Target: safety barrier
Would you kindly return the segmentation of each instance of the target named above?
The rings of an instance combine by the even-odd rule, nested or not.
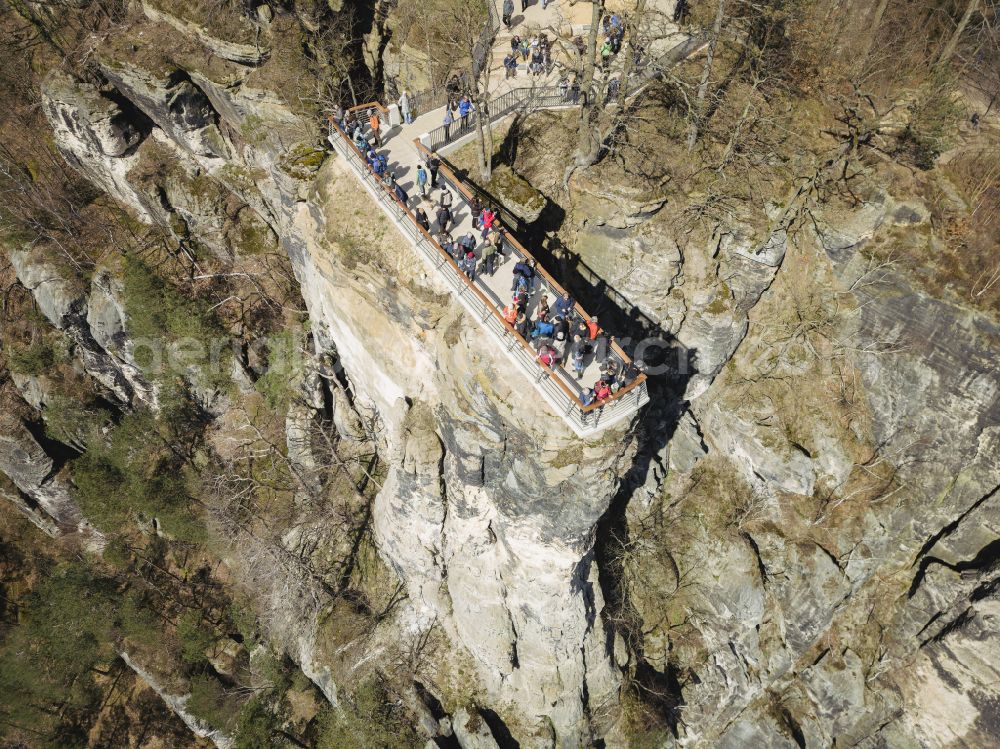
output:
[[[583,405],[576,390],[577,384],[561,366],[549,367],[540,362],[533,348],[502,316],[502,303],[485,284],[470,280],[459,268],[452,257],[415,219],[413,214],[379,178],[370,171],[364,157],[338,123],[329,120],[329,140],[375,199],[469,312],[496,337],[510,357],[529,378],[546,401],[580,436],[588,436],[632,415],[649,400],[645,374],[640,374],[633,382],[602,402]],[[467,187],[443,165],[438,176],[449,184],[467,201],[470,197]],[[507,233],[504,238],[505,249],[518,259],[532,258],[531,254]],[[554,299],[562,295],[564,289],[539,265],[539,275]],[[613,339],[608,353],[623,367],[632,362]],[[588,319],[585,311],[577,303],[576,310],[584,319]],[[363,105],[360,109],[378,105]]]
[[[486,114],[489,122],[494,122],[516,111],[526,112],[537,109],[575,106],[578,102],[578,94],[567,87],[553,86],[544,87],[522,87],[510,90],[490,100]],[[459,118],[449,126],[441,125],[422,137],[422,142],[429,150],[436,151],[472,132],[476,125],[479,112],[473,111],[465,119]]]

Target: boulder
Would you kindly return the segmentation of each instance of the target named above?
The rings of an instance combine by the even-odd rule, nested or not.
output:
[[[454,734],[462,749],[500,749],[485,721],[478,712],[469,713],[467,709],[462,706],[453,717],[453,728]]]
[[[129,183],[126,175],[138,161],[135,151],[148,128],[144,117],[129,116],[112,100],[102,95],[94,86],[74,79],[56,70],[47,77],[42,86],[42,108],[52,128],[55,143],[69,163],[86,178],[127,206],[144,222],[153,223],[153,217],[144,200]]]

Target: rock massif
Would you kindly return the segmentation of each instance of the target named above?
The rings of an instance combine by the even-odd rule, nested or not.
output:
[[[615,720],[623,683],[632,680],[662,688],[676,720],[663,745],[706,746],[984,746],[995,732],[996,655],[987,645],[996,619],[1000,458],[996,319],[960,300],[935,298],[910,273],[872,261],[881,235],[926,220],[876,190],[847,213],[816,214],[811,229],[791,238],[777,209],[765,233],[733,221],[688,238],[670,233],[670,206],[658,191],[612,190],[591,171],[577,176],[564,239],[577,256],[691,355],[689,377],[635,424],[623,424],[592,440],[578,440],[428,271],[343,165],[319,147],[318,128],[287,95],[290,80],[305,71],[288,21],[258,10],[264,34],[229,38],[149,3],[128,33],[134,44],[109,39],[94,51],[100,75],[87,82],[54,72],[43,89],[43,108],[66,161],[133,213],[222,259],[280,248],[290,256],[312,324],[316,354],[339,370],[340,432],[361,434],[365,422],[386,468],[371,519],[381,556],[404,584],[409,597],[396,619],[400,640],[443,629],[452,662],[470,665],[421,688],[463,693],[468,703],[449,718],[424,720],[428,737],[452,731],[462,747],[491,746],[496,737],[480,717],[494,715],[524,747],[629,746],[628,726]],[[157,393],[136,364],[119,291],[106,273],[79,284],[26,249],[13,253],[14,268],[48,320],[75,341],[82,367],[125,407],[157,405]],[[21,502],[49,532],[87,527],[52,459],[22,418],[14,418],[1,439],[0,466],[23,494]],[[317,621],[274,585],[259,591],[275,622],[273,634],[334,704],[339,690],[316,639]],[[289,443],[323,401],[319,396],[289,413]],[[37,381],[20,381],[25,400],[44,408]],[[523,163],[520,170],[544,194],[556,189]],[[611,540],[633,539],[620,557],[609,552]],[[595,549],[597,527],[613,528]],[[150,40],[178,39],[170,51]]]
[[[410,625],[417,633],[439,625],[474,670],[467,694],[497,712],[527,746],[583,746],[602,731],[599,717],[615,705],[620,678],[600,612],[604,608],[593,551],[595,526],[618,489],[635,447],[626,424],[590,442],[581,442],[536,396],[528,383],[415,259],[407,257],[401,238],[382,216],[372,217],[360,186],[343,166],[330,159],[315,177],[321,159],[312,158],[317,129],[266,87],[256,87],[258,60],[209,60],[201,38],[187,38],[168,57],[155,48],[111,45],[98,51],[104,82],[97,86],[55,73],[44,86],[44,105],[58,145],[73,166],[145,221],[162,225],[183,241],[199,242],[220,256],[247,250],[246,236],[280,237],[302,286],[319,352],[332,353],[351,386],[355,408],[379,424],[377,444],[389,467],[372,519],[381,553],[409,590]],[[72,332],[85,350],[93,349],[93,371],[128,403],[138,399],[155,405],[155,395],[130,366],[124,320],[109,278],[97,276],[91,289],[72,294],[39,279],[59,277],[33,265],[25,254],[17,270],[55,325]],[[147,38],[174,38],[156,25],[167,21],[154,12],[138,23]],[[334,701],[337,685],[325,683],[321,663],[302,663]],[[289,653],[308,660],[313,651],[289,641]]]

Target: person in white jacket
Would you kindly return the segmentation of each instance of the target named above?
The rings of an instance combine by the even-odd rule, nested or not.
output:
[[[398,100],[398,105],[406,124],[410,124],[413,122],[413,118],[411,108],[410,98],[408,90],[404,90]]]

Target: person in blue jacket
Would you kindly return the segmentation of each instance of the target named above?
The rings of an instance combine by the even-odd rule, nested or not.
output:
[[[467,94],[460,99],[458,106],[458,109],[461,120],[461,126],[463,130],[468,126],[468,116],[473,110],[473,105]]]

